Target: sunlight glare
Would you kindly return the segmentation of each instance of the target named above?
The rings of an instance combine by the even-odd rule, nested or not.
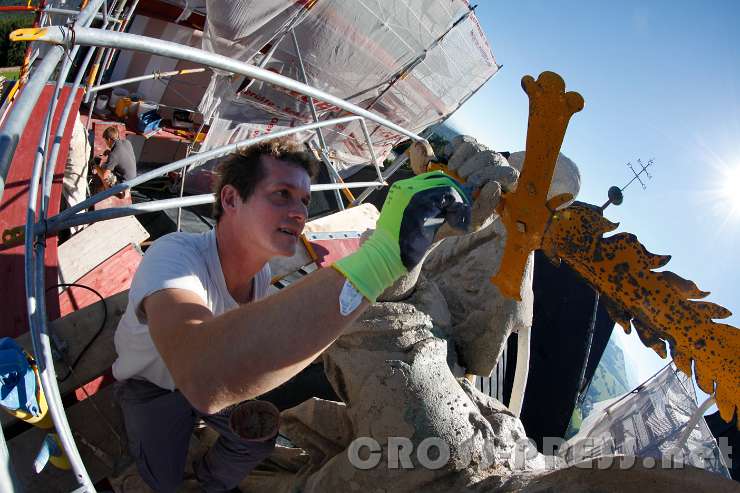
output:
[[[729,218],[736,219],[740,218],[740,164],[734,167],[724,169],[721,174],[721,182],[719,185],[719,198],[721,202],[720,206],[725,212]]]

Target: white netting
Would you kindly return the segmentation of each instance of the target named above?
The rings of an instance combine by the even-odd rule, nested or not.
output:
[[[295,1],[235,0],[227,2],[208,0],[203,48],[241,60],[257,62],[267,46],[277,43],[277,49],[265,68],[301,81],[297,57],[290,35],[280,37],[290,26],[294,29],[305,67],[308,84],[374,112],[414,132],[418,132],[450,115],[468,97],[498,70],[487,41],[466,0],[361,0],[349,2],[344,0]],[[204,145],[205,149],[220,146],[236,140],[295,126],[312,121],[306,97],[255,80],[246,90],[243,78],[230,79],[224,74],[215,76],[199,108],[207,115],[216,110],[216,116]],[[369,162],[369,155],[358,121],[344,127],[325,131],[327,143],[333,150],[341,168]],[[403,137],[394,132],[368,124],[374,150],[382,160]],[[318,118],[329,118],[340,113],[339,109],[317,101]]]
[[[689,464],[730,477],[716,442],[702,417],[689,435],[685,443],[680,443],[687,425],[698,408],[691,380],[671,364],[636,390],[626,396],[597,403],[582,424],[579,432],[567,442],[567,447],[560,448],[559,455],[570,464],[605,455],[622,455],[654,458],[656,467],[670,467],[671,463]]]

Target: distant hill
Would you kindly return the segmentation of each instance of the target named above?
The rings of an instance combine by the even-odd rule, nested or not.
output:
[[[632,390],[628,377],[623,352],[612,337],[609,341],[598,365],[581,406],[575,409],[570,424],[566,433],[566,439],[577,432],[583,419],[589,414],[595,403],[608,399],[620,396]]]
[[[610,341],[595,372],[594,376],[586,396],[586,401],[593,403],[597,402],[623,394],[631,390],[626,370],[623,351],[612,341]]]

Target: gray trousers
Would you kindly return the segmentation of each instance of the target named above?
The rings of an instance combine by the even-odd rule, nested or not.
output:
[[[271,454],[274,447],[274,440],[263,442],[246,441],[234,433],[229,426],[229,408],[212,415],[204,415],[195,410],[179,391],[169,391],[143,380],[130,379],[116,384],[116,395],[122,409],[129,442],[130,452],[136,461],[140,475],[153,490],[160,492],[173,492],[182,482],[190,439],[196,421],[201,418],[220,435],[217,441],[194,467],[195,475],[207,492],[229,491],[237,486],[255,466]]]

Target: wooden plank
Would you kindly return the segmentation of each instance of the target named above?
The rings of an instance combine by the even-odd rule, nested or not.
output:
[[[119,197],[115,195],[102,200],[94,205],[93,210],[100,210],[108,208],[121,207],[127,206],[132,204],[132,200],[131,195],[129,190],[123,191],[123,196]]]
[[[291,257],[275,257],[269,261],[272,275],[272,281],[273,283],[279,280],[305,266],[313,263],[313,261],[302,242],[299,242],[296,249],[296,253]]]
[[[75,282],[116,252],[132,243],[137,244],[148,238],[149,234],[136,218],[130,216],[94,223],[72,237],[59,247],[59,283],[66,283]]]
[[[348,255],[355,252],[359,248],[361,239],[357,238],[342,239],[338,238],[329,240],[313,240],[309,242],[309,248],[319,267],[323,268]]]
[[[5,237],[5,231],[25,226],[27,210],[29,185],[41,130],[45,121],[55,84],[51,82],[45,86],[36,103],[30,118],[19,140],[6,179],[3,197],[0,203],[0,232]],[[0,297],[3,301],[3,308],[0,312],[0,336],[15,337],[28,330],[24,278],[24,248],[23,241],[0,244],[0,269],[3,281],[0,285]],[[50,215],[56,214],[59,210],[61,200],[62,180],[77,109],[82,96],[82,87],[74,96],[74,104],[71,115],[65,127],[51,191],[49,210]],[[45,262],[47,287],[56,283],[57,254],[57,239],[54,235],[46,240],[46,253]],[[52,131],[56,131],[64,104],[70,94],[71,85],[64,85],[53,120]],[[51,318],[58,318],[58,306],[56,297],[51,296],[47,298],[47,312]]]
[[[132,245],[128,245],[104,261],[99,265],[76,281],[76,283],[94,289],[104,298],[108,298],[129,288],[134,275],[142,259],[142,254]],[[76,287],[68,287],[60,296],[60,311],[62,317],[101,300],[94,292],[87,289]]]
[[[67,408],[67,416],[80,454],[93,483],[113,474],[116,465],[123,465],[126,461],[121,459],[127,455],[127,446],[122,415],[119,407],[113,396],[113,387],[109,386],[91,398]],[[21,484],[23,491],[31,493],[38,492],[51,493],[72,491],[78,487],[72,471],[59,470],[50,464],[38,475],[33,471],[33,461],[48,430],[33,427],[8,442],[8,447],[17,478]]]
[[[353,231],[362,233],[369,229],[374,228],[379,214],[376,208],[371,204],[362,204],[362,205],[341,211],[309,222],[305,225],[304,233],[313,232],[330,232]],[[305,266],[312,264],[313,259],[302,243],[298,247],[295,255],[291,257],[276,257],[270,261],[273,282],[274,282]],[[356,248],[354,241],[352,247]]]
[[[357,231],[361,233],[369,229],[374,229],[379,213],[377,209],[374,205],[367,203],[338,212],[312,221],[306,224],[303,232],[328,232]]]
[[[115,329],[126,308],[128,300],[128,290],[106,299],[107,319],[100,334],[95,339],[74,368],[74,374],[59,383],[60,392],[62,396],[69,394],[77,388],[103,374],[112,364],[116,357],[113,339]],[[67,344],[67,361],[73,362],[100,328],[103,316],[102,302],[98,302],[52,322],[50,327],[55,336]],[[27,333],[15,339],[26,351],[32,354],[31,334]],[[66,364],[58,361],[55,365],[55,370],[59,378],[64,378],[68,372]],[[13,422],[15,418],[6,413],[0,413],[0,419],[3,427]]]

